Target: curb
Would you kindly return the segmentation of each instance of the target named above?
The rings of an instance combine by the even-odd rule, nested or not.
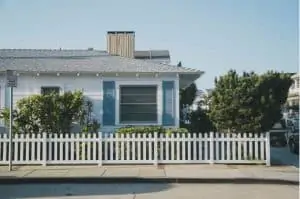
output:
[[[17,184],[78,184],[117,184],[140,183],[164,183],[195,184],[264,184],[287,185],[295,185],[299,186],[299,181],[288,180],[278,179],[270,179],[248,178],[153,178],[131,177],[0,177],[0,185]]]

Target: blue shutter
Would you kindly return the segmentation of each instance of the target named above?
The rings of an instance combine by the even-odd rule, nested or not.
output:
[[[162,120],[163,126],[174,126],[175,124],[175,100],[175,82],[173,81],[163,81],[163,86],[162,84],[163,92],[163,116]]]
[[[8,108],[10,107],[10,88],[5,86],[4,88],[5,90],[5,107]]]
[[[114,126],[115,124],[115,92],[115,82],[113,81],[104,81],[103,84],[103,125],[110,126]]]

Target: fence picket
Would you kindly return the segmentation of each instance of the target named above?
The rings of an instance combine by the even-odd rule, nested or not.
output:
[[[197,134],[195,133],[193,133],[193,160],[196,161],[198,160],[197,155],[197,145],[198,141]]]
[[[248,141],[247,137],[248,139],[247,134],[244,134],[243,150],[243,160],[246,160],[248,158],[247,155],[247,142],[248,144],[247,140]]]
[[[186,141],[185,134],[180,134],[181,136],[180,143],[181,141],[181,150],[179,150],[180,152],[178,160],[182,160],[185,161],[186,159]],[[180,156],[181,153],[181,158]]]
[[[253,137],[252,133],[249,133],[249,142],[248,140],[249,148],[249,157],[252,161],[253,157],[253,145],[254,141],[253,143]]]
[[[108,148],[108,144],[109,138],[108,140],[109,136],[108,134],[104,134],[104,142],[103,140],[104,144],[104,160],[107,161],[108,159],[108,151],[109,153]]]
[[[153,141],[152,140],[153,138],[152,133],[151,135],[149,132],[148,137],[147,139],[149,144],[148,145],[148,154],[149,160],[153,160],[152,154],[153,150],[153,146],[152,148]]]
[[[226,136],[226,160],[229,161],[230,159],[231,150],[230,145],[231,144],[230,139],[230,135],[232,134],[227,133]]]
[[[125,137],[124,139],[124,134],[121,134],[121,160],[124,160],[125,158],[125,142],[124,144],[125,140],[124,142]],[[111,135],[113,135],[112,133]]]
[[[131,160],[136,160],[136,134],[134,133],[132,133],[132,146],[131,150],[132,154],[131,152],[131,158],[132,156]]]
[[[205,158],[205,153],[206,149],[203,150],[203,139],[205,139],[205,137],[200,133],[199,135],[198,133],[197,142],[196,148],[198,146],[197,150],[196,154],[197,152],[197,160],[201,160],[199,161],[203,160],[204,156]]]
[[[38,139],[37,144],[37,161],[40,161],[38,162],[42,161],[41,157],[41,153],[42,151],[41,147],[42,143],[41,145],[42,141],[41,134],[39,134],[41,133],[37,134],[37,141]],[[22,152],[22,151],[21,149],[20,152],[20,156]],[[21,145],[21,142],[20,143]]]
[[[175,160],[175,147],[174,144],[175,146],[174,139],[175,141],[174,134],[171,134],[171,160]]]
[[[214,147],[215,159],[213,160],[219,161],[220,157],[218,156],[220,155],[219,152],[219,146],[221,142],[220,142],[218,133],[214,133],[214,140],[213,138],[215,149]]]
[[[238,133],[237,137],[238,135],[238,159],[239,161],[242,160],[242,148],[241,143],[242,143],[241,139],[242,139],[241,133]]]
[[[165,154],[165,160],[168,161],[170,160],[170,155],[169,157],[170,149],[169,151],[170,147],[169,149],[170,145],[169,147],[170,139],[170,138],[168,134],[166,134],[165,137],[166,140],[165,145],[166,145],[165,150],[166,151]]]
[[[204,143],[204,152],[205,154],[204,155],[205,161],[208,161],[208,154],[209,156],[208,151],[209,153],[208,148],[208,135],[206,132],[204,135],[205,140]]]
[[[139,132],[137,135],[137,139],[139,140],[137,144],[138,146],[137,145],[138,150],[137,151],[138,155],[137,160],[139,161],[143,160],[141,158],[142,149],[141,151],[141,135]]]
[[[165,143],[167,143],[163,141],[165,136],[164,134],[160,134],[159,137],[160,135],[159,140],[160,140],[159,149],[160,154],[159,155],[159,159],[157,160],[161,161],[165,160],[164,159],[165,152],[164,154],[165,150],[166,152],[165,147]]]
[[[25,138],[24,140],[24,134],[22,134],[19,136],[20,140],[20,161],[23,162],[24,160],[24,142]]]
[[[91,156],[91,133],[88,133],[87,136],[86,144],[87,148],[86,160],[89,161],[92,159]]]
[[[210,164],[213,164],[215,159],[214,154],[215,150],[214,152],[215,147],[214,140],[214,133],[212,132],[210,132],[209,137],[209,158]]]
[[[26,134],[25,150],[26,154],[25,155],[25,160],[26,162],[30,162],[29,151],[30,153],[30,141],[29,143],[30,139],[30,134]]]
[[[126,160],[130,160],[130,155],[131,149],[130,151],[131,147],[130,147],[132,143],[131,135],[130,134],[126,134],[125,143],[126,141]]]
[[[80,153],[81,147],[81,142],[80,144],[81,137],[80,139],[80,134],[77,134],[76,137],[76,142],[75,140],[76,145],[75,150],[76,155],[75,158],[76,161],[80,161],[81,160],[81,156],[80,158],[81,155]]]
[[[98,135],[99,139],[98,137],[98,148],[99,146],[98,151],[98,166],[102,166],[103,162],[102,164],[103,160],[103,136],[102,132],[99,132]]]
[[[92,160],[95,161],[97,160],[96,155],[97,143],[98,145],[97,140],[97,134],[95,133],[94,132],[93,137],[92,141],[93,139],[92,146],[93,147],[92,154]]]
[[[255,140],[254,150],[255,152],[255,160],[258,160],[259,159],[259,155],[258,140],[258,135],[256,132],[254,136]]]
[[[187,147],[188,151],[187,154],[188,155],[187,159],[190,163],[191,159],[191,136],[190,132],[187,136]]]
[[[14,152],[13,157],[13,161],[17,161],[18,160],[18,156],[21,152],[20,153],[19,149],[18,145],[19,147],[19,142],[14,140],[18,140],[18,134],[14,134],[13,137],[14,141],[13,139]],[[33,158],[30,159],[34,160]],[[34,152],[34,149],[33,150]]]
[[[230,159],[235,161],[236,159],[236,147],[237,141],[236,140],[237,136],[234,134],[235,135],[231,135],[233,136],[232,143],[232,159]]]
[[[65,144],[65,153],[64,160],[69,161],[70,159],[69,154],[70,156],[69,151],[70,140],[68,132],[65,136],[66,141],[65,142],[66,146]]]
[[[147,159],[147,154],[146,156],[147,152],[147,134],[143,134],[143,160],[146,161]]]
[[[58,160],[60,161],[65,160],[63,158],[63,154],[65,150],[64,149],[64,145],[65,147],[63,140],[64,142],[64,136],[61,132],[59,135],[59,153]]]
[[[70,134],[70,140],[71,144],[70,145],[71,149],[70,152],[71,150],[70,155],[70,160],[73,161],[74,161],[75,149],[75,138],[74,134]]]
[[[266,159],[265,154],[265,145],[264,134],[261,133],[260,136],[261,140],[260,138],[261,142],[260,140],[261,148],[260,146],[261,152],[260,150],[261,154],[261,157],[259,158],[263,159],[261,160]]]
[[[225,135],[222,131],[221,136],[221,160],[224,160],[222,161],[226,160],[225,157],[225,150],[226,152],[225,147]]]
[[[116,134],[115,137],[115,144],[116,158],[115,156],[116,160],[120,160],[120,147],[119,146],[121,142],[120,141],[120,134]]]

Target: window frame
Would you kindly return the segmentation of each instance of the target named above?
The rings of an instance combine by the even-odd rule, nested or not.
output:
[[[157,107],[158,103],[157,98],[157,89],[158,89],[157,85],[120,85],[119,90],[120,88],[119,97],[120,101],[119,102],[119,122],[122,124],[128,124],[147,123],[156,124],[158,120]],[[156,120],[154,121],[122,121],[122,114],[121,109],[122,111],[122,105],[155,105],[156,113]],[[137,88],[138,87],[146,87],[155,88],[155,98],[156,96],[155,102],[151,103],[153,102],[129,103],[121,103],[122,93],[122,87],[124,88],[133,87]]]
[[[40,89],[40,94],[43,95],[44,95],[43,90],[45,88],[58,88],[58,94],[60,95],[62,91],[61,87],[59,86],[53,85],[49,85],[51,86],[41,86]]]
[[[161,105],[162,98],[161,94],[160,94],[162,86],[162,82],[158,81],[117,81],[116,84],[116,101],[115,108],[116,106],[115,115],[115,124],[120,126],[129,125],[141,126],[146,125],[160,125],[162,124],[162,120],[160,116],[161,116],[162,104]],[[123,122],[119,119],[121,119],[121,103],[120,105],[121,99],[121,87],[125,87],[123,86],[155,86],[156,88],[156,112],[157,118],[156,122],[144,122],[140,121],[134,122]]]

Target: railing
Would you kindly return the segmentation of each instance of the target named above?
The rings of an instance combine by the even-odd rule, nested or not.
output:
[[[94,134],[42,134],[15,134],[13,138],[12,149],[12,164],[40,164],[44,165],[51,164],[96,164],[100,165],[107,164],[174,164],[179,163],[184,164],[207,163],[230,163],[236,164],[243,163],[257,163],[270,165],[270,149],[269,134],[226,134],[222,133],[186,134],[173,134],[169,136],[155,133],[151,134],[105,134],[100,133]],[[8,151],[9,141],[7,134],[0,134],[0,164],[4,165],[9,163],[9,155]]]

